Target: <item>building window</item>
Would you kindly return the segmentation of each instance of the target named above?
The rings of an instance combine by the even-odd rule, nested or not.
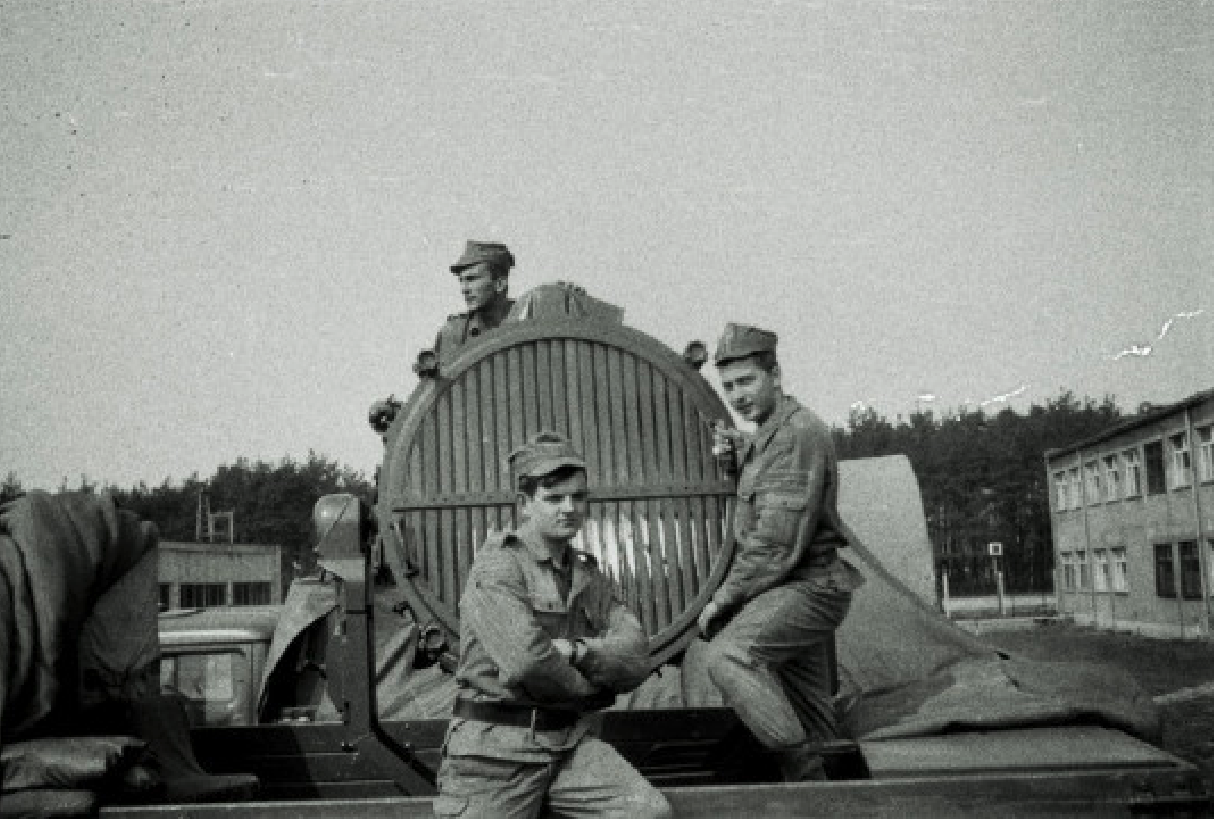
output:
[[[1108,591],[1112,585],[1110,564],[1108,551],[1104,549],[1094,550],[1094,557],[1095,569],[1093,578],[1094,584],[1094,590],[1100,592]]]
[[[1085,465],[1085,470],[1087,482],[1087,495],[1086,500],[1089,505],[1099,503],[1103,501],[1102,477],[1098,462],[1092,462]]]
[[[1069,470],[1071,489],[1070,495],[1072,503],[1072,509],[1078,509],[1082,504],[1082,486],[1080,472],[1078,467],[1074,467]]]
[[[1113,590],[1117,592],[1128,592],[1128,564],[1126,550],[1123,548],[1112,549],[1113,572]]]
[[[1142,488],[1142,465],[1137,449],[1129,449],[1124,451],[1122,455],[1125,466],[1125,498],[1141,496]]]
[[[1196,430],[1199,448],[1198,460],[1199,464],[1199,475],[1201,481],[1214,481],[1214,427],[1207,426]]]
[[[158,583],[159,597],[159,611],[165,611],[173,608],[172,597],[172,585],[168,583]]]
[[[1122,480],[1120,458],[1117,454],[1104,457],[1105,481],[1107,500],[1111,501],[1118,500],[1122,497]]]
[[[1164,462],[1162,442],[1154,441],[1145,444],[1143,448],[1146,471],[1147,494],[1160,494],[1166,491]]]
[[[270,582],[237,582],[233,584],[233,606],[265,605],[270,604],[271,586]]]
[[[1183,541],[1178,544],[1179,549],[1181,573],[1181,594],[1186,599],[1201,599],[1201,592],[1200,558],[1196,541]]]
[[[226,605],[226,584],[220,583],[183,583],[180,587],[180,604],[182,608],[192,608],[218,606]]]
[[[1073,553],[1062,553],[1060,555],[1063,573],[1063,586],[1065,589],[1072,590],[1076,588],[1076,569]],[[1211,546],[1214,547],[1214,541]]]
[[[1054,479],[1056,494],[1056,505],[1057,511],[1062,512],[1068,511],[1071,507],[1069,493],[1069,486],[1065,472],[1059,472],[1054,474]]]
[[[1155,556],[1157,593],[1158,597],[1172,598],[1176,597],[1175,578],[1172,544],[1155,544],[1154,548]]]
[[[1078,589],[1086,589],[1090,588],[1089,567],[1087,561],[1086,551],[1076,551],[1076,562],[1078,570]]]
[[[1189,487],[1192,483],[1192,463],[1187,432],[1181,432],[1170,437],[1169,441],[1171,446],[1173,466],[1172,473],[1172,488]]]

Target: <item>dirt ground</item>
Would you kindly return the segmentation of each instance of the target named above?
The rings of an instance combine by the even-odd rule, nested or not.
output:
[[[981,638],[997,647],[1033,659],[1105,662],[1121,667],[1134,677],[1148,693],[1156,697],[1208,685],[1210,693],[1181,694],[1175,702],[1162,702],[1165,749],[1198,765],[1214,791],[1214,641],[1166,640],[1102,631],[1060,623],[1056,623],[1029,630],[987,633]]]

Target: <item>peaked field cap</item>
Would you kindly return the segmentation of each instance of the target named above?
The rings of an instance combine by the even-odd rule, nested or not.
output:
[[[514,266],[515,259],[505,244],[468,240],[462,255],[450,268],[451,272],[457,274],[463,269],[482,263],[488,262],[492,265],[504,267],[508,269]]]
[[[511,452],[509,456],[509,464],[516,480],[525,477],[541,477],[552,473],[561,468],[570,466],[585,469],[587,464],[568,439],[558,433],[550,431],[541,431],[530,437],[527,443]]]
[[[714,364],[718,365],[764,352],[775,352],[778,340],[777,334],[755,327],[731,322],[727,324],[718,342],[714,357]]]

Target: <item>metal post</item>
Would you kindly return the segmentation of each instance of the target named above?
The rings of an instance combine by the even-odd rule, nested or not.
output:
[[[951,612],[949,586],[949,576],[946,568],[942,574],[942,609],[946,618],[951,618]]]
[[[996,582],[998,601],[999,617],[1007,617],[1007,610],[1005,593],[1003,572],[997,568],[995,573],[996,575]]]

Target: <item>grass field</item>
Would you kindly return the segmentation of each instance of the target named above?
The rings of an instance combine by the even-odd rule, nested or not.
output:
[[[1109,632],[1058,623],[1023,631],[985,633],[981,639],[995,646],[1031,659],[1103,662],[1125,669],[1152,696],[1168,695],[1179,690],[1214,684],[1214,641],[1166,640]],[[1162,705],[1165,749],[1198,765],[1214,790],[1214,692]]]

